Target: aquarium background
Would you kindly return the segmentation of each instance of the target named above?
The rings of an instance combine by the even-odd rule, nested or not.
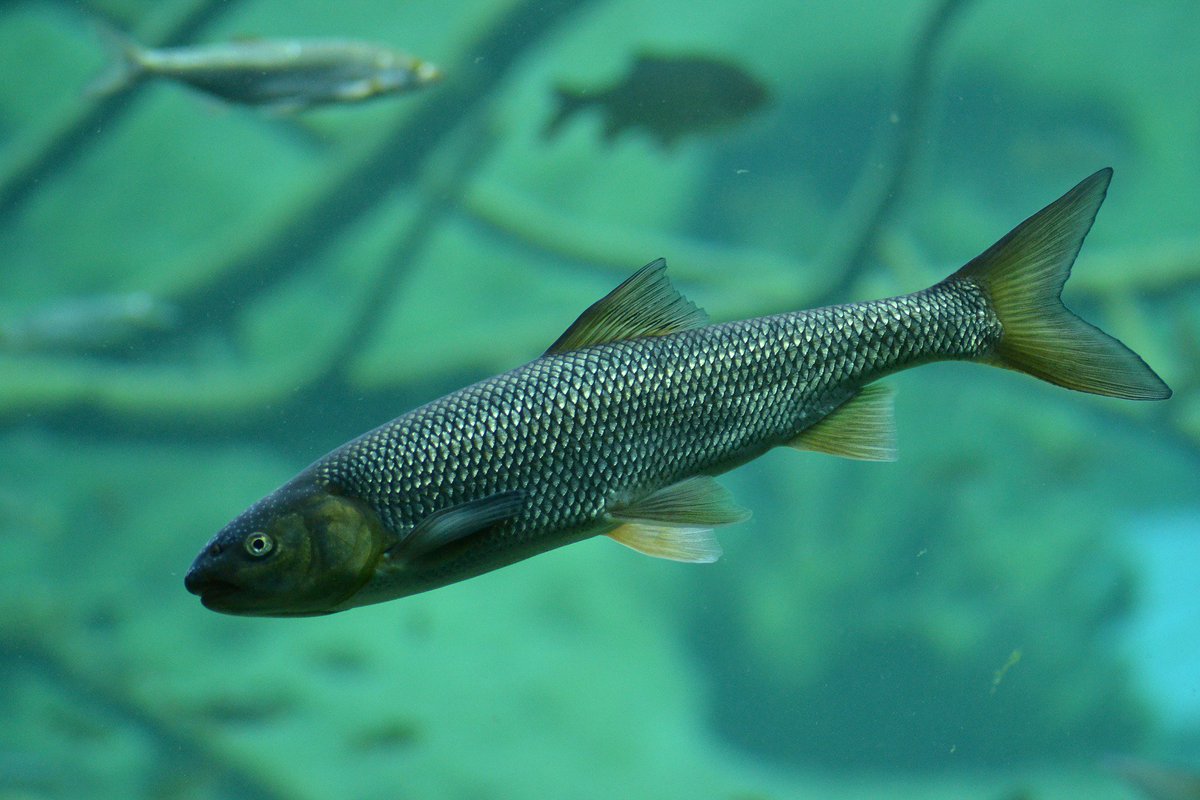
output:
[[[1200,230],[1200,12],[1191,0],[691,3],[684,0],[452,0],[445,2],[266,0],[26,0],[0,10],[0,563],[0,798],[207,798],[981,798],[1140,798],[1125,763],[1144,771],[1200,769]],[[1168,403],[1137,404],[1067,392],[1013,373],[959,364],[930,366],[895,376],[901,461],[882,465],[779,450],[721,479],[755,517],[722,532],[723,560],[704,567],[649,559],[599,538],[431,593],[319,619],[244,619],[209,613],[181,585],[189,561],[217,528],[324,452],[419,403],[539,355],[583,309],[642,264],[665,255],[677,285],[718,320],[905,292],[933,283],[1097,168],[1112,165],[1116,179],[1065,293],[1068,304],[1136,348],[1176,391]],[[103,97],[86,91],[112,60],[104,25],[151,44],[220,41],[236,37],[347,36],[386,43],[437,62],[447,80],[422,93],[289,116],[229,105],[162,80]],[[548,141],[556,84],[602,87],[620,82],[640,53],[717,56],[769,85],[769,107],[666,149],[638,129],[605,143],[599,110],[579,115]],[[134,295],[155,313],[99,313]]]

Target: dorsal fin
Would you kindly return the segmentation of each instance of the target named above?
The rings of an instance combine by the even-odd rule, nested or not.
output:
[[[822,419],[802,432],[788,443],[793,448],[813,451],[862,460],[891,461],[896,459],[895,424],[892,393],[888,387],[876,384],[863,388],[856,395]]]
[[[643,267],[603,298],[584,311],[547,351],[545,355],[568,352],[593,345],[649,336],[660,336],[705,325],[708,320],[706,313],[678,292],[666,277],[666,259],[660,258]]]

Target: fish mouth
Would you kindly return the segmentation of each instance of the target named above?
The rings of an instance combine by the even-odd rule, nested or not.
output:
[[[241,616],[276,616],[287,615],[287,612],[271,610],[262,598],[236,583],[206,574],[201,568],[193,567],[186,575],[184,580],[185,588],[191,593],[198,596],[202,605],[209,610],[225,614]]]
[[[260,614],[254,603],[246,598],[242,588],[234,584],[218,580],[210,580],[193,588],[189,586],[189,591],[198,596],[202,605],[209,610],[226,614],[255,616]]]
[[[204,606],[214,610],[220,610],[224,607],[228,607],[227,603],[223,602],[240,591],[240,587],[233,583],[206,575],[200,570],[193,567],[186,575],[184,581],[185,588],[191,593],[198,596]]]

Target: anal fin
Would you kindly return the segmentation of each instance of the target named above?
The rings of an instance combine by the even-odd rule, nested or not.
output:
[[[788,445],[796,449],[820,452],[854,459],[878,461],[894,461],[897,457],[893,393],[887,386],[873,385],[864,388],[848,401],[789,441]]]

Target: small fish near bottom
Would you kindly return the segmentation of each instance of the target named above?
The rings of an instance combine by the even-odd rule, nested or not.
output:
[[[230,614],[262,616],[317,616],[402,597],[454,583],[592,536],[603,535],[649,555],[688,562],[713,562],[721,553],[712,529],[747,518],[714,477],[782,445],[872,461],[895,458],[894,423],[890,393],[873,382],[899,370],[935,361],[964,360],[1012,369],[1076,391],[1135,400],[1166,400],[1172,391],[1136,353],[1065,308],[1060,293],[1106,193],[1113,172],[1106,168],[1087,178],[935,286],[908,295],[715,324],[673,288],[662,259],[650,263],[585,311],[540,358],[435,400],[332,450],[229,523],[204,546],[186,575],[185,585],[209,609]]]

